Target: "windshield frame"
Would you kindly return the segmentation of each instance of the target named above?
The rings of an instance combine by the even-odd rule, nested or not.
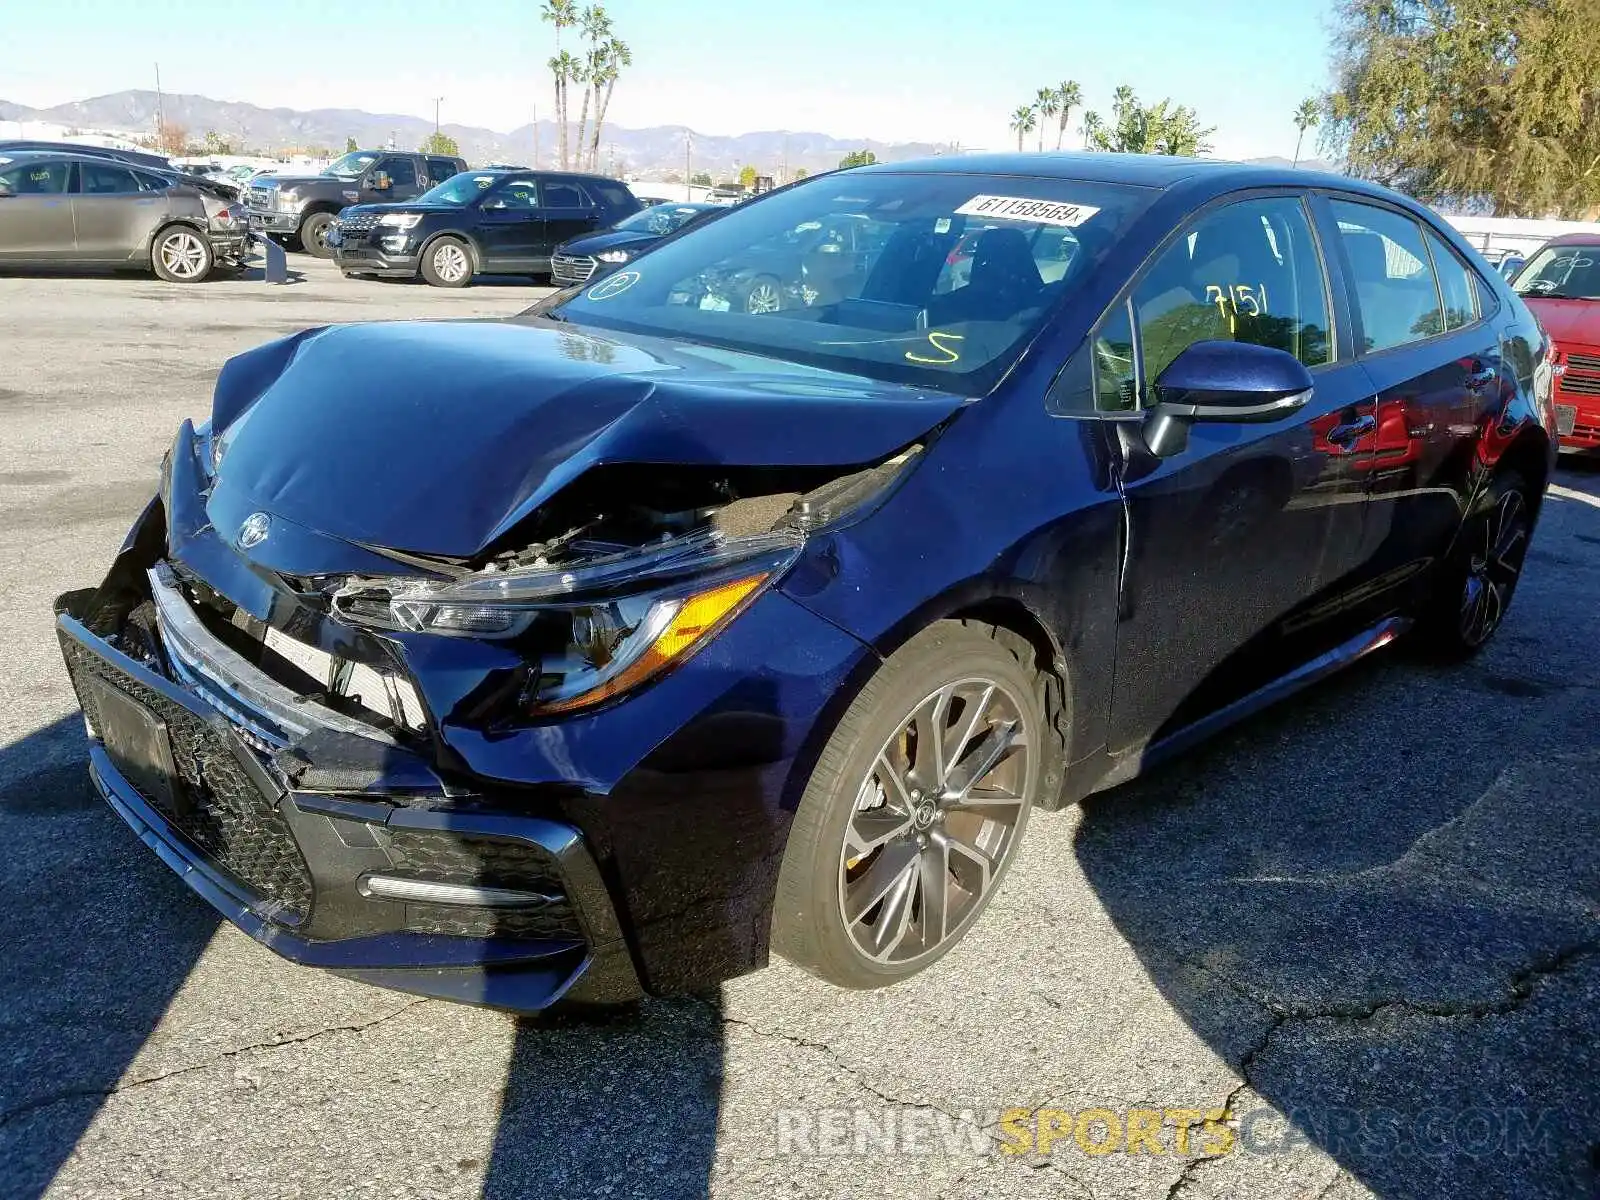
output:
[[[764,215],[744,251],[785,235],[783,218],[762,208],[787,202],[808,189],[838,189],[849,175],[879,194],[863,202],[862,213],[829,212],[815,207],[789,230],[809,221],[850,215],[914,230],[919,217],[909,215],[929,198],[917,183],[979,200],[996,195],[1092,208],[1087,225],[1099,211],[1108,211],[1111,221],[1099,223],[1079,265],[1071,269],[1072,282],[1054,295],[1043,295],[1037,311],[1017,322],[1011,340],[964,372],[951,372],[918,365],[925,357],[894,358],[895,338],[855,338],[856,345],[885,344],[889,358],[827,351],[825,341],[792,337],[800,322],[788,323],[787,336],[754,340],[737,335],[762,317],[733,312],[721,327],[691,327],[669,318],[696,311],[692,305],[666,299],[640,311],[646,319],[635,318],[625,309],[601,310],[599,302],[616,297],[615,282],[599,297],[590,296],[607,282],[557,295],[524,314],[599,329],[711,347],[893,384],[916,387],[970,398],[990,393],[1066,309],[1078,302],[1108,254],[1136,229],[1164,189],[1132,182],[1089,180],[1042,174],[939,171],[876,168],[863,172],[831,172],[754,197],[708,223],[691,222],[642,250],[634,262],[648,268],[657,257],[720,229],[724,238],[731,219],[751,222]],[[834,346],[850,346],[852,336],[882,328],[830,322],[823,326],[845,336],[831,340]],[[725,256],[669,266],[669,275],[685,265],[711,272],[729,259]],[[691,271],[681,281],[663,277],[656,287],[678,288],[695,273]],[[990,322],[990,331],[967,322],[969,332],[1002,331],[1007,321]],[[873,215],[879,205],[901,217],[901,223]],[[1051,228],[1047,220],[1026,226],[1031,237]],[[817,195],[818,205],[838,205],[845,197]],[[917,325],[919,336],[943,330]],[[967,222],[992,219],[967,212]],[[898,195],[884,185],[899,186]],[[911,349],[927,349],[919,341]]]
[[[1526,259],[1510,282],[1513,291],[1522,299],[1544,299],[1600,302],[1600,240],[1592,242],[1574,242],[1543,245]],[[1594,294],[1574,295],[1566,292],[1563,286],[1572,278],[1570,267],[1561,287],[1553,286],[1543,291],[1532,289],[1533,278],[1563,253],[1569,253],[1575,257],[1586,250],[1595,261],[1591,266],[1597,281]]]
[[[383,156],[380,152],[356,150],[346,152],[323,169],[322,174],[342,178],[359,178],[369,168]],[[366,159],[357,170],[339,170],[339,165],[349,159],[362,159]]]
[[[478,203],[482,198],[493,192],[516,173],[486,171],[469,171],[457,173],[431,187],[407,203],[416,204],[438,204],[461,208],[466,208]],[[486,177],[490,179],[489,183],[476,189],[470,196],[459,201],[435,194],[440,193],[453,183],[468,176],[475,180]]]

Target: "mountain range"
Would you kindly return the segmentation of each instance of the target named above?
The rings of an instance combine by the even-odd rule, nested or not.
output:
[[[33,122],[89,132],[150,136],[156,128],[158,110],[196,144],[213,131],[241,152],[281,156],[290,153],[342,152],[348,137],[364,148],[416,148],[435,130],[432,121],[404,114],[374,114],[359,110],[270,108],[191,95],[129,90],[46,108],[34,108],[0,100],[0,122]],[[634,129],[607,124],[603,133],[600,170],[658,178],[669,173],[683,174],[687,160],[691,173],[708,172],[716,181],[735,177],[742,165],[754,165],[761,174],[791,173],[800,166],[811,172],[833,168],[845,153],[866,149],[885,162],[952,152],[957,147],[931,142],[888,143],[872,139],[848,139],[817,132],[765,131],[729,136],[704,134],[679,125]],[[536,142],[532,123],[507,132],[446,122],[440,129],[454,139],[468,163],[533,162]],[[556,122],[538,121],[537,154],[542,165],[554,164],[557,141]],[[1331,164],[1307,160],[1306,167],[1330,169]],[[1288,165],[1285,159],[1262,159],[1258,162]]]

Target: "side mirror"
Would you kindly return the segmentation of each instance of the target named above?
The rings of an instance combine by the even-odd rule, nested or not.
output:
[[[1145,430],[1145,442],[1156,457],[1171,457],[1187,448],[1189,426],[1194,423],[1271,423],[1301,409],[1310,399],[1315,386],[1307,368],[1288,352],[1255,344],[1216,340],[1196,342],[1179,354],[1154,383],[1155,400]]]
[[[390,190],[392,186],[392,181],[388,173],[380,171],[374,173],[369,185],[373,190],[383,191],[384,190]]]

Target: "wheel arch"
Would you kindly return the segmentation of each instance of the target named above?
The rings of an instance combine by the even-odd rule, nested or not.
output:
[[[1531,487],[1530,500],[1537,519],[1552,472],[1552,457],[1556,450],[1548,434],[1542,427],[1531,423],[1520,432],[1495,463],[1494,472],[1517,471]]]
[[[474,276],[483,273],[483,259],[481,249],[473,236],[465,231],[450,229],[443,229],[427,235],[418,250],[417,255],[418,268],[440,239],[448,238],[461,242],[466,246]]]
[[[166,232],[176,226],[185,226],[205,236],[208,232],[207,225],[203,220],[188,214],[174,214],[168,213],[156,222],[144,244],[145,262],[153,262],[155,245]]]

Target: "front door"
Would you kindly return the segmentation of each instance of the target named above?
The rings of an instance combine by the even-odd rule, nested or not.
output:
[[[78,257],[84,260],[123,262],[142,252],[167,209],[167,196],[164,190],[144,190],[133,170],[114,162],[94,163],[84,162],[79,165],[78,184],[73,194],[72,202],[77,234]]]
[[[37,159],[7,162],[0,158],[0,261],[23,262],[44,262],[69,259],[75,254],[76,239],[70,192],[74,166],[69,162]]]
[[[1194,424],[1185,450],[1161,460],[1148,455],[1137,426],[1126,419],[1120,426],[1126,534],[1110,745],[1114,753],[1136,749],[1228,704],[1320,652],[1329,633],[1317,614],[1329,611],[1329,597],[1360,574],[1365,491],[1360,440],[1375,418],[1367,377],[1335,343],[1328,278],[1305,199],[1281,192],[1229,202],[1202,215],[1176,237],[1146,271],[1127,302],[1103,323],[1096,341],[1097,391],[1105,408],[1147,406],[1164,369],[1197,340],[1227,340],[1271,346],[1293,354],[1310,369],[1315,388],[1303,409],[1271,424]]]
[[[1481,301],[1469,269],[1440,238],[1403,210],[1337,198],[1327,204],[1335,239],[1343,249],[1363,362],[1378,400],[1378,428],[1373,439],[1367,538],[1375,579],[1389,591],[1411,582],[1450,541],[1463,513],[1479,438],[1492,424],[1500,400],[1501,355],[1497,333],[1480,311]]]
[[[477,201],[477,219],[474,232],[480,248],[485,273],[531,271],[537,266],[545,239],[545,220],[540,210],[537,183],[533,177],[509,177],[481,195]]]

